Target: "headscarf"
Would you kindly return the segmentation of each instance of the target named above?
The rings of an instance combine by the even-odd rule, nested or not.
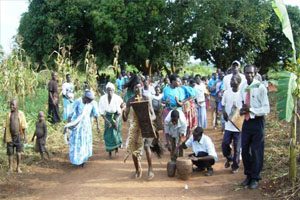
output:
[[[113,83],[109,82],[106,84],[106,89],[109,88],[111,88],[114,92],[115,90],[115,85]]]
[[[90,100],[94,100],[95,97],[93,92],[92,91],[87,89],[88,90],[85,90],[84,96],[90,99]]]
[[[236,60],[232,62],[232,66],[233,64],[237,64],[239,68],[241,66],[240,62]]]

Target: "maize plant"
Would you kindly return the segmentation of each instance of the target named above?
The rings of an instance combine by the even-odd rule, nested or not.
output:
[[[0,65],[0,70],[4,73],[1,73],[0,78],[1,87],[0,88],[1,92],[4,96],[6,101],[8,101],[16,97],[22,103],[19,105],[23,106],[23,110],[25,110],[25,96],[34,96],[37,86],[37,73],[32,70],[32,64],[29,58],[25,56],[25,51],[21,48],[15,48],[11,54],[7,59],[4,59]]]
[[[86,81],[91,89],[94,91],[98,92],[97,85],[97,72],[96,57],[91,53],[92,49],[92,42],[89,42],[86,47],[87,51],[85,55],[84,64],[85,65]]]
[[[55,69],[58,74],[58,81],[59,83],[63,83],[63,81],[66,75],[69,74],[74,78],[78,77],[77,71],[76,69],[79,64],[79,63],[74,64],[74,63],[71,57],[71,52],[72,46],[70,45],[65,46],[61,46],[63,38],[61,35],[58,35],[57,37],[57,41],[59,46],[57,51],[53,51],[50,57],[53,55],[56,55],[56,57],[54,61],[55,63]]]

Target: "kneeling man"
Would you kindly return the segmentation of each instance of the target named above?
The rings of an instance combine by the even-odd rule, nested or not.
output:
[[[204,134],[203,131],[202,127],[197,127],[193,132],[193,134],[186,142],[181,145],[184,149],[191,147],[194,153],[189,155],[189,157],[191,157],[193,164],[197,166],[196,170],[200,171],[201,170],[207,169],[206,176],[210,176],[213,174],[213,170],[212,166],[218,159],[216,151],[213,143],[210,137]]]

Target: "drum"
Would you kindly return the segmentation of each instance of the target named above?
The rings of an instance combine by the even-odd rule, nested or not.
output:
[[[176,162],[174,161],[169,161],[167,164],[167,171],[168,177],[174,177],[176,172]]]
[[[176,167],[178,178],[184,180],[188,180],[190,176],[192,173],[192,162],[189,158],[183,157],[178,157],[176,161]]]

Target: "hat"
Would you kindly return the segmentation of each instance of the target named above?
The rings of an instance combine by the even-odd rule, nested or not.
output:
[[[108,88],[112,88],[110,89],[115,90],[115,85],[113,83],[109,82],[106,84],[106,89]]]
[[[85,90],[84,96],[90,99],[90,100],[94,100],[95,97],[93,92],[92,91],[87,89],[88,90]]]
[[[232,62],[232,66],[233,64],[237,64],[240,68],[240,64],[241,65],[239,61],[236,60]]]

